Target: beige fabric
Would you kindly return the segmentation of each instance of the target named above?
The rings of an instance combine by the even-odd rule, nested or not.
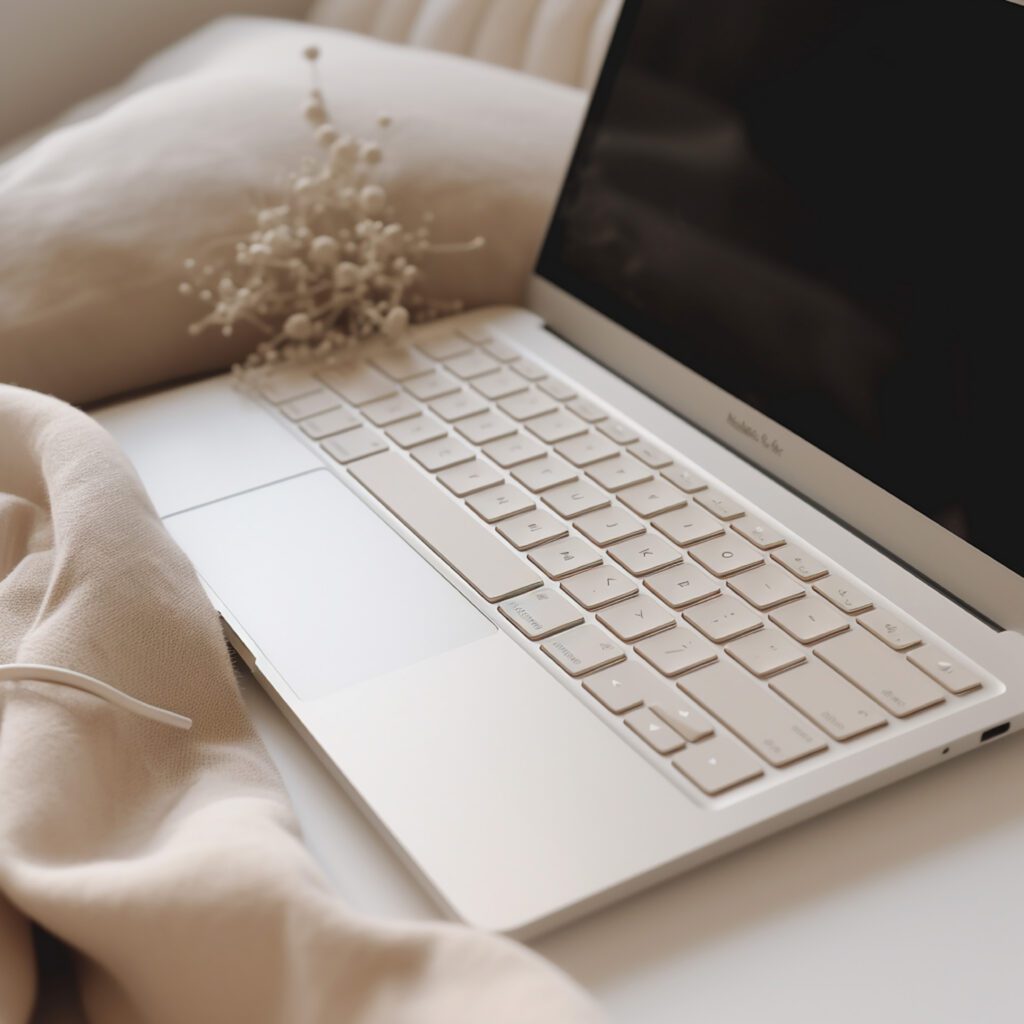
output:
[[[507,1024],[595,1022],[599,1014],[580,992],[533,954],[509,942],[448,924],[406,926],[358,918],[331,896],[300,840],[280,784],[245,715],[216,618],[190,567],[157,520],[134,473],[107,434],[86,416],[53,399],[0,385],[0,661],[45,662],[92,674],[135,696],[194,717],[191,734],[142,720],[85,693],[41,683],[0,682],[0,1022],[23,1024],[35,999],[29,921],[36,921],[73,948],[84,1009],[96,1024],[230,1024],[340,1024]]]
[[[596,81],[621,5],[621,0],[317,0],[310,13],[311,21],[414,46],[462,54],[557,81],[590,89]]]
[[[311,42],[321,45],[323,89],[340,128],[373,136],[382,110],[396,119],[385,137],[381,176],[402,218],[417,219],[426,208],[437,214],[435,237],[441,241],[487,236],[487,247],[472,256],[434,258],[426,285],[431,294],[462,298],[469,306],[520,301],[576,133],[585,97],[576,90],[452,56],[397,46],[329,29],[258,19],[226,19],[145,67],[120,101],[92,117],[58,130],[0,168],[0,381],[34,387],[81,404],[142,386],[224,368],[255,344],[252,336],[188,338],[185,328],[202,308],[176,294],[182,259],[202,252],[209,238],[235,237],[248,230],[253,206],[278,199],[286,177],[313,143],[299,112],[308,88],[308,67],[299,52]]]

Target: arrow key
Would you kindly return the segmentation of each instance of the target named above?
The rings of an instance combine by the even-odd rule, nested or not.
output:
[[[672,754],[684,748],[685,742],[681,736],[651,711],[644,707],[628,715],[624,720],[627,727],[659,754]]]

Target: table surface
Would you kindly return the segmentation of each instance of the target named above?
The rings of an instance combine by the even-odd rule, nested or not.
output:
[[[799,1024],[927,1021],[933,1023],[1016,1019],[1021,959],[1017,921],[1024,899],[1024,738],[1011,736],[657,887],[532,942],[534,948],[577,979],[605,1007],[612,1020],[626,1024],[677,1024],[681,1020]],[[354,908],[386,917],[427,918],[440,916],[433,903],[251,677],[240,678],[247,705],[292,798],[309,847],[339,894]]]

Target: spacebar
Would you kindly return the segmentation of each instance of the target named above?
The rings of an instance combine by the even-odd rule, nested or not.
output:
[[[520,594],[541,585],[541,578],[532,571],[486,527],[452,502],[433,480],[425,476],[397,453],[390,451],[354,462],[347,471],[489,602],[495,602]]]

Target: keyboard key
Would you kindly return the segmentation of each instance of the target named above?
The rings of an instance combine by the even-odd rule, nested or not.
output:
[[[472,351],[472,346],[468,340],[455,334],[444,336],[423,341],[417,343],[417,347],[422,352],[433,359],[441,361],[447,360],[465,353]]]
[[[508,468],[545,456],[546,449],[536,440],[521,433],[516,433],[489,443],[483,446],[484,453],[501,467]]]
[[[336,395],[327,389],[322,387],[301,397],[284,402],[278,409],[289,419],[293,421],[303,420],[339,407],[340,403]]]
[[[764,560],[760,552],[733,535],[729,534],[691,546],[688,550],[688,555],[716,577],[721,578],[734,575],[762,564]]]
[[[610,505],[609,496],[584,480],[566,484],[542,492],[542,500],[564,518],[571,518]]]
[[[544,510],[534,510],[500,522],[497,527],[497,531],[518,550],[526,550],[566,536],[568,532],[566,525],[563,521],[557,520]]]
[[[520,353],[506,342],[500,339],[492,338],[482,343],[484,350],[493,358],[501,362],[510,362],[520,357]]]
[[[674,677],[717,660],[718,655],[716,649],[703,637],[684,627],[676,627],[657,634],[635,646],[636,653],[665,676]]]
[[[418,415],[421,411],[419,405],[413,402],[407,395],[398,394],[391,397],[373,402],[363,407],[362,412],[374,425],[383,427],[402,420]]]
[[[455,425],[455,429],[474,444],[482,445],[487,443],[516,433],[516,424],[498,412],[485,412],[475,416],[459,420]]]
[[[725,643],[762,627],[762,619],[745,604],[727,594],[689,607],[683,611],[683,617],[709,639],[717,643]]]
[[[781,695],[819,727],[835,740],[843,742],[885,725],[887,720],[876,704],[844,679],[818,661],[812,659],[809,664],[803,665],[777,676],[769,682],[770,688]]]
[[[813,589],[828,600],[839,609],[851,615],[857,615],[870,610],[873,606],[873,602],[868,595],[841,577],[834,575],[830,575],[813,584]]]
[[[806,659],[805,653],[783,634],[777,630],[763,629],[730,643],[725,649],[727,653],[752,673],[760,678],[764,678],[803,663]]]
[[[558,411],[534,418],[527,422],[527,428],[546,443],[553,444],[586,432],[586,424],[576,416],[563,410]]]
[[[499,485],[469,496],[466,500],[467,505],[487,523],[494,523],[534,508],[534,500],[514,486],[508,483]]]
[[[268,401],[277,404],[293,400],[316,391],[322,386],[308,371],[293,368],[289,368],[276,371],[259,379],[258,387],[261,393]]]
[[[538,416],[547,414],[557,410],[557,403],[535,390],[528,390],[507,397],[498,403],[501,410],[514,419],[521,422]]]
[[[527,382],[506,368],[502,368],[496,372],[485,374],[472,381],[472,387],[487,399],[493,400],[505,398],[518,392],[524,392],[529,386]]]
[[[606,709],[614,714],[621,714],[641,706],[646,698],[649,687],[648,673],[633,661],[622,661],[617,665],[585,678],[582,683],[584,690],[597,699]]]
[[[693,566],[680,564],[648,577],[644,581],[644,585],[655,594],[670,607],[677,610],[718,595],[721,591],[720,585]]]
[[[539,388],[551,397],[559,401],[567,401],[572,399],[576,396],[576,392],[570,385],[563,381],[553,377],[548,377],[538,384]]]
[[[883,609],[877,609],[857,617],[857,621],[891,648],[900,651],[908,649],[921,643],[921,638],[913,629],[893,615]]]
[[[555,448],[556,452],[577,467],[583,467],[618,454],[618,447],[606,437],[592,432],[588,432],[557,444]]]
[[[429,403],[429,408],[447,422],[456,422],[465,418],[482,413],[489,409],[488,403],[477,394],[464,390],[443,396]]]
[[[828,571],[826,567],[803,549],[788,543],[783,546],[771,551],[771,557],[803,582],[810,582],[827,575]]]
[[[780,546],[785,543],[785,538],[771,526],[752,516],[746,515],[730,524],[733,530],[760,549],[765,550]]]
[[[494,467],[477,458],[469,462],[457,465],[438,474],[438,480],[454,494],[459,497],[464,497],[487,489],[503,482],[505,478]]]
[[[669,629],[674,625],[675,619],[664,607],[648,597],[641,595],[612,605],[597,614],[597,619],[621,640],[627,643],[633,643],[662,630]]]
[[[681,677],[676,685],[724,724],[766,761],[776,767],[782,767],[828,748],[825,740],[810,723],[787,704],[772,695],[760,684],[731,665],[719,662]]]
[[[656,446],[649,442],[642,440],[629,446],[628,452],[649,467],[655,469],[661,469],[672,465],[672,458]]]
[[[558,485],[576,480],[577,473],[561,460],[550,456],[539,459],[513,469],[512,475],[517,481],[533,493],[539,493]]]
[[[663,755],[673,754],[686,746],[683,737],[647,708],[641,708],[627,715],[624,720],[626,726],[656,752]]]
[[[910,662],[944,687],[948,691],[958,695],[975,690],[983,684],[979,675],[956,662],[945,653],[932,645],[927,644],[912,651],[907,657]]]
[[[583,616],[563,597],[553,590],[542,588],[511,599],[499,605],[499,611],[529,639],[540,640],[572,627],[583,623]]]
[[[370,357],[370,362],[389,377],[396,381],[403,382],[412,378],[430,373],[433,369],[433,364],[422,356],[416,349],[409,347],[388,347]]]
[[[639,436],[631,427],[617,420],[608,418],[598,424],[598,430],[620,445],[630,444],[638,440]]]
[[[763,770],[752,755],[728,737],[715,736],[695,745],[688,746],[672,760],[672,766],[709,796],[714,796],[763,775]]]
[[[694,500],[719,519],[729,521],[741,517],[744,513],[744,509],[730,497],[716,490],[705,488],[695,496]]]
[[[582,419],[589,423],[595,423],[607,418],[607,412],[601,407],[587,399],[583,398],[578,398],[569,402],[566,407]]]
[[[658,698],[658,702],[651,705],[651,710],[688,741],[697,742],[713,735],[714,729],[709,719],[692,704],[676,693],[667,693]]]
[[[905,658],[892,651],[863,629],[853,629],[816,647],[814,654],[874,700],[895,717],[904,718],[945,701],[945,690]]]
[[[661,470],[661,476],[688,494],[692,494],[707,488],[707,483],[696,474],[681,466],[675,466]]]
[[[560,587],[589,612],[634,595],[639,591],[637,585],[626,577],[618,570],[610,566],[602,565],[577,574],[562,582]]]
[[[445,426],[429,415],[422,414],[413,418],[400,421],[392,425],[385,430],[386,435],[402,448],[408,448],[446,436],[447,432]]]
[[[721,523],[702,509],[691,504],[683,508],[654,517],[651,522],[654,527],[678,545],[685,546],[725,533]]]
[[[618,493],[619,500],[633,511],[644,518],[648,518],[652,516],[685,506],[687,502],[686,496],[677,488],[663,480],[656,479],[624,489]]]
[[[573,522],[574,527],[595,544],[603,547],[646,532],[644,525],[632,515],[620,509],[609,507],[577,517]]]
[[[363,427],[330,437],[321,443],[321,447],[339,463],[346,464],[386,450],[388,446],[380,435]]]
[[[469,324],[458,327],[458,333],[475,344],[481,345],[485,345],[493,341],[493,336],[488,328],[480,324]]]
[[[361,421],[347,410],[340,407],[304,420],[299,424],[303,432],[313,440],[320,440],[329,436],[349,430],[361,425]]]
[[[411,452],[412,457],[421,465],[430,472],[434,472],[471,461],[474,457],[473,452],[461,442],[454,438],[445,437],[414,447]]]
[[[404,387],[408,392],[421,401],[429,401],[459,391],[460,387],[456,379],[441,371],[436,370],[431,373],[405,382]]]
[[[849,629],[850,625],[849,620],[842,616],[833,606],[817,596],[809,595],[796,601],[780,606],[769,613],[769,618],[802,644],[812,644]]]
[[[624,541],[608,549],[608,553],[621,565],[634,575],[645,576],[682,561],[682,554],[674,547],[654,535],[646,534]]]
[[[571,676],[577,677],[595,673],[600,669],[624,660],[625,656],[621,648],[612,642],[603,631],[591,625],[581,625],[542,643],[540,648]]]
[[[587,467],[586,474],[608,490],[614,492],[652,478],[652,472],[641,463],[620,454]]]
[[[740,595],[758,610],[764,611],[806,595],[804,588],[776,564],[766,564],[727,581],[729,588]]]
[[[357,364],[349,367],[323,371],[319,375],[321,380],[350,403],[358,407],[394,395],[397,391],[396,384],[367,364]]]
[[[558,580],[594,566],[601,564],[601,556],[580,539],[575,537],[569,537],[529,551],[528,558],[536,565],[551,579]]]
[[[544,379],[547,375],[546,371],[528,359],[521,358],[514,361],[511,365],[514,370],[526,379],[530,381],[539,381]]]
[[[354,464],[348,472],[489,602],[498,602],[540,586],[541,578],[490,529],[454,508],[450,499],[427,477],[403,456],[395,452],[387,452]]]

